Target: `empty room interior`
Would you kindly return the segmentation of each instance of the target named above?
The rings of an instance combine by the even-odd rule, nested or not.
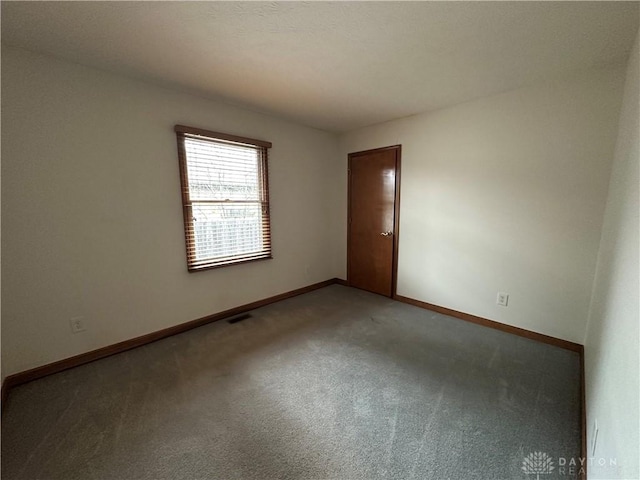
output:
[[[1,3],[1,345],[2,399],[1,477],[8,479],[505,479],[640,479],[639,185],[640,2],[67,2],[13,1]]]

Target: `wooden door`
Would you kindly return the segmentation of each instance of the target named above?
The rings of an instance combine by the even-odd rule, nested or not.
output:
[[[395,294],[399,216],[400,146],[394,146],[379,149],[349,154],[348,271],[348,284],[354,287],[391,297]]]

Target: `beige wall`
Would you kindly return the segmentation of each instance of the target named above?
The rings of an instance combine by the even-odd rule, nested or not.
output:
[[[628,67],[613,168],[610,182],[587,333],[585,340],[586,378],[586,394],[589,455],[605,459],[606,465],[602,469],[597,461],[589,472],[589,479],[607,478],[640,479],[640,415],[640,367],[639,337],[640,309],[638,298],[640,290],[639,273],[640,157],[640,106],[639,44],[637,39],[631,56]],[[598,433],[595,454],[592,450],[594,421],[598,422]],[[616,459],[618,468],[611,468],[609,459]]]
[[[343,162],[343,213],[346,209],[346,153],[402,143],[402,170],[398,294],[576,342],[583,342],[614,144],[623,83],[623,66],[581,72],[572,78],[518,90],[426,114],[414,116],[350,132],[340,137]],[[507,309],[496,305],[497,291],[511,294]]]
[[[336,136],[279,119],[12,48],[2,48],[2,60],[2,376],[7,375],[337,276],[342,271],[344,238],[338,233],[341,213],[334,210],[342,205],[324,200],[336,193],[335,178],[340,170]],[[177,123],[271,141],[270,174],[274,260],[190,274],[186,268],[176,141],[172,128]],[[69,327],[70,317],[86,316],[87,332],[73,335]]]

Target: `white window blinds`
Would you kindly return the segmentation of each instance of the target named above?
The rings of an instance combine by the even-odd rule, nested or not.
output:
[[[262,259],[271,258],[271,240],[269,210],[267,165],[267,153],[271,143],[176,125],[180,163],[188,270],[193,271]]]

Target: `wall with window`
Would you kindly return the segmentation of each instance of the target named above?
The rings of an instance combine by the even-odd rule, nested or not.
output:
[[[334,181],[343,167],[337,155],[337,139],[334,135],[226,104],[171,90],[14,48],[2,47],[2,372],[4,376],[334,277],[342,272],[341,204],[333,200],[342,187]],[[274,259],[200,272],[187,273],[175,123],[273,142],[269,159],[269,176]],[[69,320],[81,316],[87,331],[72,335]]]
[[[347,153],[402,143],[401,195],[398,294],[575,342],[583,342],[617,128],[625,68],[620,65],[580,72],[569,78],[558,79],[451,107],[349,132],[341,137],[341,155],[346,166]],[[508,308],[496,305],[496,292],[507,292],[510,296]],[[346,173],[342,180],[346,193]]]

